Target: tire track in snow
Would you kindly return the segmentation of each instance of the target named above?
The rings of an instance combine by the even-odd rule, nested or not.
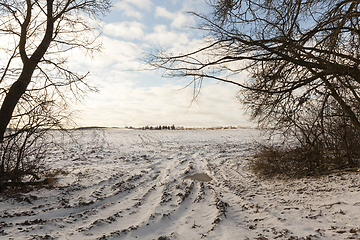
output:
[[[158,206],[151,211],[155,211],[149,217],[150,222],[139,224],[134,227],[127,227],[121,230],[113,231],[109,234],[105,235],[98,239],[111,239],[119,237],[124,238],[134,236],[141,238],[143,232],[156,232],[155,230],[160,228],[160,225],[167,225],[170,229],[172,225],[177,226],[188,225],[189,229],[202,228],[201,233],[199,230],[199,236],[206,236],[212,226],[217,223],[218,216],[224,214],[218,210],[221,203],[215,196],[212,191],[207,191],[208,196],[204,197],[204,185],[207,183],[201,183],[193,181],[185,181],[175,178],[185,176],[177,171],[175,175],[170,173],[173,171],[184,165],[184,155],[177,158],[178,154],[171,153],[167,160],[173,161],[165,166],[167,167],[162,172],[156,187],[154,188],[159,189],[158,185],[163,186],[160,200],[156,205]],[[212,202],[206,212],[205,217],[209,215],[209,211],[213,216],[208,221],[208,226],[204,227],[196,225],[196,220],[203,223],[203,219],[196,219],[194,215],[198,217],[199,213],[195,213],[194,204],[201,202],[201,201],[210,198]],[[196,150],[189,153],[186,158],[191,160],[186,161],[189,166],[193,166],[190,164],[202,165],[195,168],[198,170],[207,164],[202,162],[204,155],[200,150]],[[141,213],[141,208],[149,209],[142,203],[139,209],[138,215],[146,215]],[[195,171],[194,167],[188,167],[183,172],[187,173],[188,169]],[[190,223],[193,218],[194,218],[192,226]],[[157,238],[157,234],[153,236]],[[201,158],[200,162],[197,161]]]

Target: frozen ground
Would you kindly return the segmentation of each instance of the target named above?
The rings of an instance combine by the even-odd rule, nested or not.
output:
[[[359,173],[343,174],[335,174],[317,179],[306,179],[287,182],[261,181],[252,174],[248,168],[255,145],[254,140],[263,141],[258,130],[175,131],[83,130],[74,132],[77,143],[65,136],[57,137],[59,147],[52,150],[52,155],[47,163],[54,168],[63,170],[55,187],[12,196],[0,195],[0,239],[184,239],[261,239],[360,239],[360,188]],[[196,180],[200,175],[205,181]]]

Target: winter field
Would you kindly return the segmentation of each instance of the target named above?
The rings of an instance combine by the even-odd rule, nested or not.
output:
[[[60,172],[53,188],[45,188],[27,193],[19,193],[12,196],[0,194],[0,239],[162,239],[226,239],[360,239],[360,173],[338,173],[323,177],[290,181],[264,181],[259,179],[249,171],[251,156],[256,150],[254,141],[262,142],[267,141],[260,131],[242,129],[236,130],[152,131],[118,130],[114,129],[100,130],[73,131],[74,138],[58,135],[55,140],[60,144],[52,150],[51,158],[47,160],[47,164]]]

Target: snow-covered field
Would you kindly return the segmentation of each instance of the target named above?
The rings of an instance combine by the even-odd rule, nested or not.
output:
[[[75,142],[67,136],[59,136],[56,140],[60,145],[52,151],[52,155],[47,164],[53,168],[62,170],[55,187],[12,196],[0,195],[0,239],[182,239],[326,239],[360,239],[360,184],[359,173],[336,174],[316,179],[305,179],[287,182],[277,181],[261,181],[249,171],[249,165],[256,146],[255,141],[266,141],[257,130],[249,130],[143,131],[107,130],[74,131]],[[202,173],[203,181],[196,180],[196,173]]]

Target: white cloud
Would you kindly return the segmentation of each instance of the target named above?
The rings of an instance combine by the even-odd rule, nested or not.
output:
[[[172,13],[168,11],[167,10],[166,8],[162,7],[156,7],[155,14],[156,17],[162,17],[170,19],[173,19],[174,18],[176,14]]]
[[[188,14],[184,14],[183,12],[179,11],[174,13],[170,12],[166,9],[163,7],[156,7],[155,16],[157,17],[161,17],[166,18],[172,20],[171,27],[176,28],[183,28],[189,26],[191,26],[195,24],[195,22],[192,16]]]
[[[143,51],[137,44],[131,42],[121,41],[113,39],[106,37],[102,37],[103,48],[101,53],[95,54],[93,58],[87,57],[81,50],[77,49],[73,50],[71,55],[69,59],[69,65],[73,68],[78,69],[81,71],[86,71],[91,70],[92,73],[109,71],[108,67],[109,68],[114,66],[111,65],[116,65],[118,70],[127,70],[138,69],[141,63],[138,61]]]
[[[92,96],[92,102],[87,103],[84,107],[83,118],[80,123],[87,126],[95,125],[110,126],[121,126],[130,125],[134,126],[155,125],[169,125],[174,124],[178,126],[183,125],[190,126],[248,125],[247,118],[239,109],[240,105],[234,100],[234,96],[238,88],[228,85],[209,82],[202,88],[203,93],[197,101],[198,103],[191,105],[192,93],[192,89],[188,88],[178,91],[184,86],[167,84],[146,88],[140,88],[126,82],[111,82],[111,87],[106,87],[102,93],[96,99]]]
[[[144,24],[138,22],[132,21],[134,22],[124,21],[126,22],[121,22],[106,24],[103,28],[103,32],[108,35],[117,37],[121,37],[127,39],[139,39],[143,37],[144,37],[144,33],[143,29],[145,28]]]
[[[116,9],[121,10],[126,16],[134,18],[141,19],[143,16],[144,15],[140,12],[135,10],[131,5],[121,2],[120,2],[115,5]]]
[[[168,31],[167,27],[164,25],[158,25],[154,27],[154,32],[150,34],[146,35],[145,39],[153,44],[157,45],[166,46],[175,46],[180,44],[181,45],[185,45],[189,43],[189,40],[187,34],[185,33],[170,31]]]
[[[143,9],[149,11],[151,10],[151,8],[153,5],[152,1],[148,0],[126,0],[123,2],[132,4],[134,5],[141,9]]]
[[[151,10],[153,3],[149,0],[123,0],[125,1],[121,1],[115,4],[115,8],[122,11],[126,16],[135,18],[140,19],[143,17],[143,13],[135,9],[135,8],[149,12]]]

